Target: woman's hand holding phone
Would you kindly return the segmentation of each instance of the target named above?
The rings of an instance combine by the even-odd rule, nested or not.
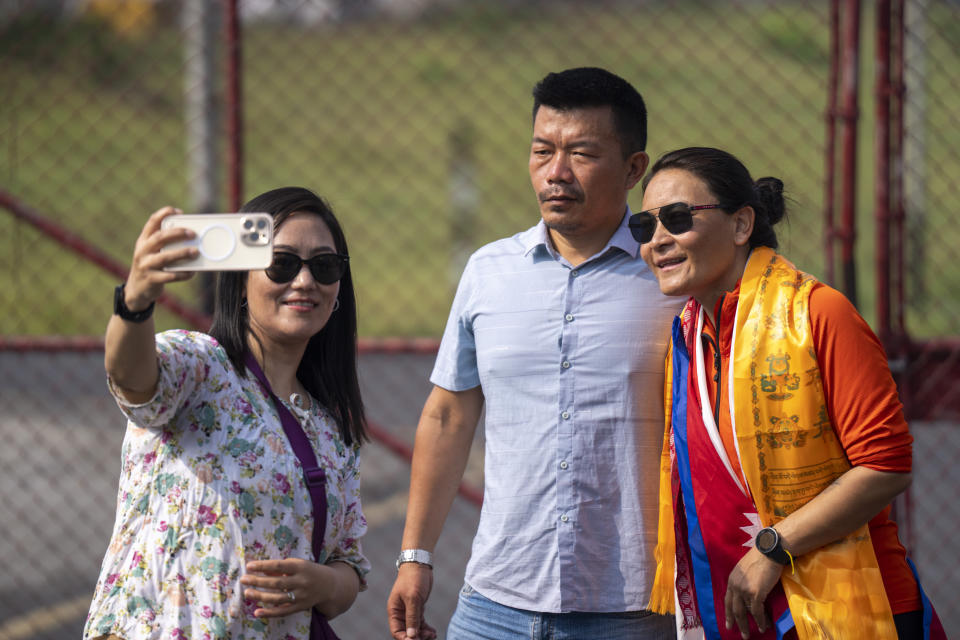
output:
[[[197,234],[189,228],[172,226],[168,228],[162,228],[163,220],[182,213],[179,209],[167,206],[158,210],[151,215],[144,226],[136,242],[130,269],[125,288],[125,302],[128,308],[133,311],[145,309],[161,295],[164,287],[167,283],[189,279],[194,273],[187,271],[166,271],[167,267],[177,262],[196,258],[200,254],[196,246],[182,245],[168,250],[166,245],[191,241]]]

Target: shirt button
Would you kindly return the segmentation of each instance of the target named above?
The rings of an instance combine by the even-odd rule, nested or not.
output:
[[[570,519],[569,518],[566,514],[562,514],[564,515],[561,515],[560,519],[562,522],[566,522]]]
[[[564,420],[566,420],[570,418],[570,413],[566,411],[563,411],[561,415]]]
[[[559,465],[561,469],[567,469],[569,465],[568,465],[567,461],[561,461]]]
[[[569,361],[563,361],[561,367],[562,365],[562,368],[566,369],[570,368],[571,364]]]
[[[573,315],[568,313],[564,317],[567,322],[571,322],[574,320],[574,316]]]
[[[575,277],[579,275],[579,271],[575,269],[571,271],[571,276]]]

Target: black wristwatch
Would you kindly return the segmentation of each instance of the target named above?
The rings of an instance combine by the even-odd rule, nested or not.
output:
[[[125,283],[115,287],[113,313],[124,320],[137,323],[141,323],[151,317],[155,306],[155,302],[153,302],[145,309],[138,311],[132,311],[125,305]]]
[[[791,556],[784,548],[782,544],[782,539],[778,531],[772,527],[763,527],[757,534],[755,540],[756,549],[769,558],[783,565],[791,564],[792,561]]]

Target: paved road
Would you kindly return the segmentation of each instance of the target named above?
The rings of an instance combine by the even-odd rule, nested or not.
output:
[[[78,637],[112,526],[123,424],[119,413],[104,389],[101,354],[0,354],[0,503],[0,634],[0,640],[74,640]],[[915,426],[915,478],[912,493],[914,558],[948,628],[960,628],[960,613],[950,610],[960,586],[959,558],[955,546],[943,544],[960,525],[960,508],[955,501],[960,479],[960,424],[924,424]],[[401,535],[410,467],[380,445],[367,447],[363,467],[363,503],[371,527],[363,546],[373,565],[369,590],[360,596],[356,605],[333,624],[344,638],[386,638],[384,604],[395,574],[393,563]],[[411,444],[416,420],[429,388],[427,379],[433,358],[425,356],[364,356],[361,361],[362,384],[371,417]],[[436,583],[428,608],[429,619],[444,629],[455,604],[478,515],[477,507],[458,499],[449,517],[437,553]],[[481,481],[482,442],[475,445],[468,475],[476,485]]]

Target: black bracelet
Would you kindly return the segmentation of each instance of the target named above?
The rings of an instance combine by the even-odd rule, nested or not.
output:
[[[155,302],[153,302],[145,309],[138,311],[132,311],[125,305],[125,282],[115,288],[113,313],[124,320],[137,323],[141,323],[151,317],[155,306]]]

